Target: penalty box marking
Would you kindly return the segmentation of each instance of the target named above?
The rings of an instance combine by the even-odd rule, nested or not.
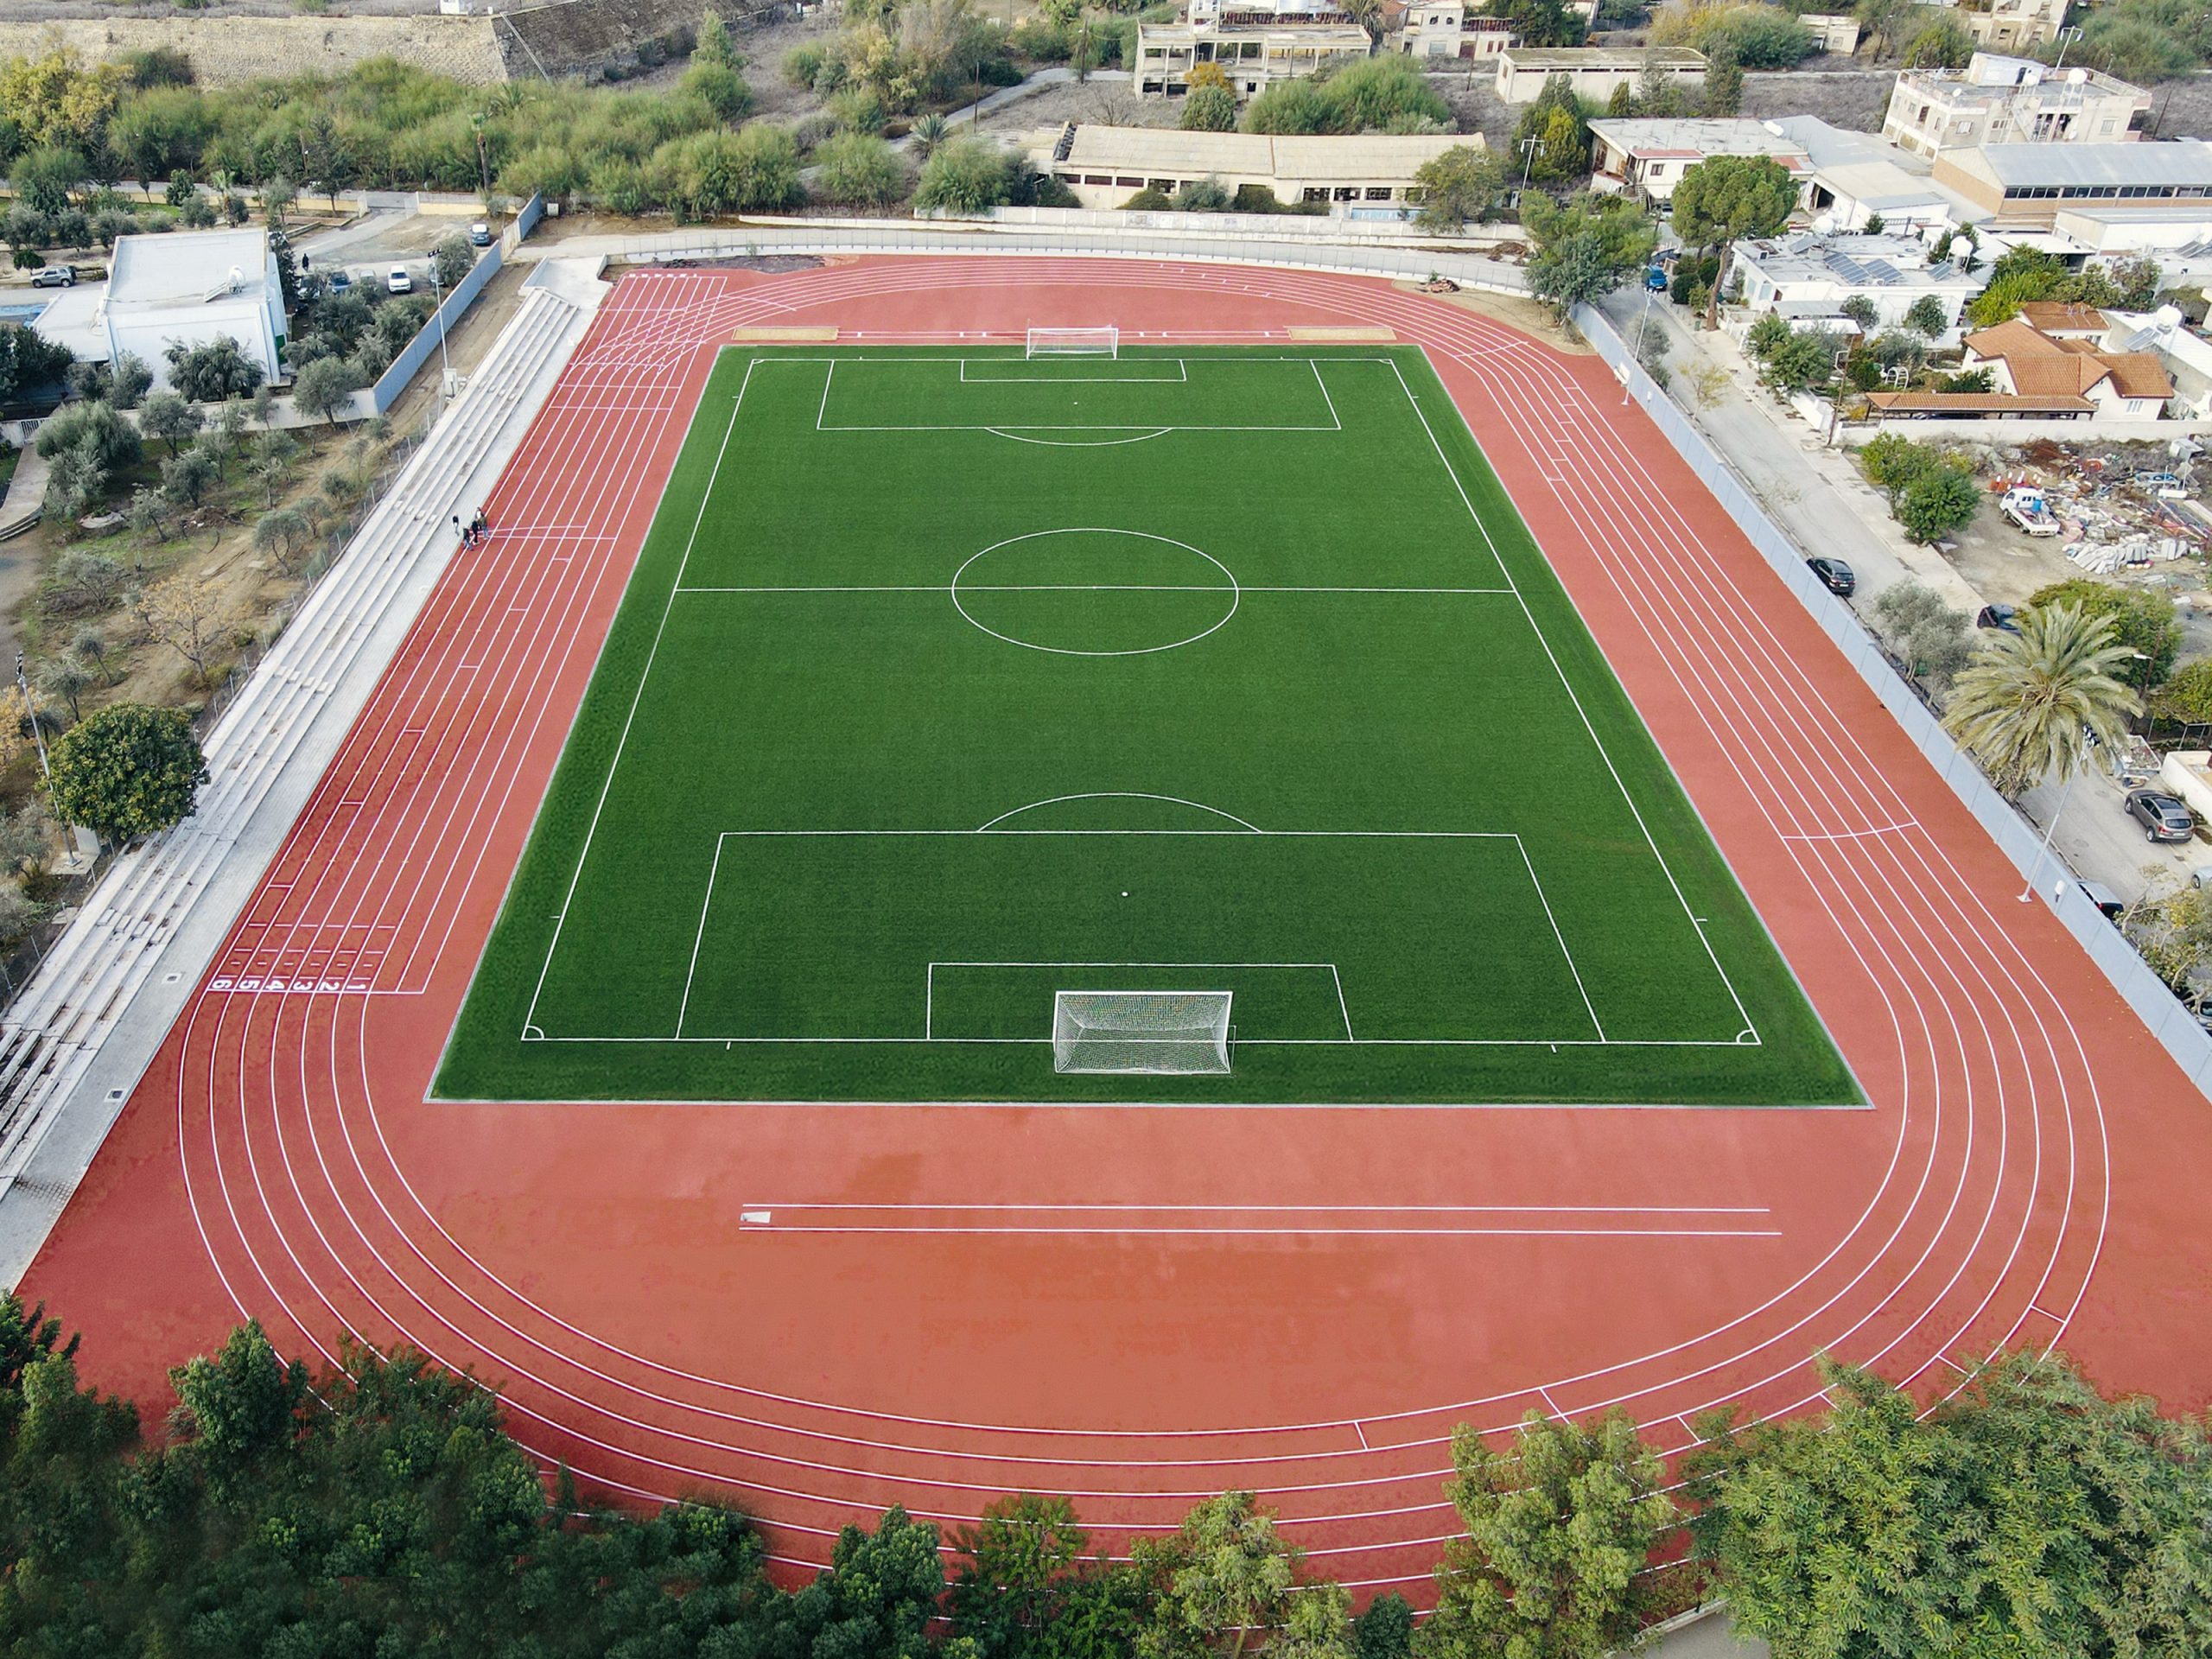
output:
[[[1030,359],[959,358],[960,380],[964,384],[981,385],[1027,384],[1074,385],[1145,385],[1186,383],[1189,379],[1186,359],[1114,359],[1141,364],[1173,364],[1177,372],[1174,375],[1058,375],[1051,374],[969,375],[970,365],[981,366],[1003,362],[1021,361],[1026,368]]]
[[[931,423],[898,424],[831,424],[825,420],[839,363],[845,361],[957,361],[964,371],[968,359],[819,359],[798,358],[754,360],[791,363],[826,361],[828,367],[816,425],[817,433],[880,433],[979,431],[996,433],[1042,432],[1144,432],[1154,435],[1173,432],[1341,433],[1344,428],[1319,369],[1319,360],[1310,357],[1238,359],[1242,361],[1303,361],[1310,368],[1331,417],[1328,424],[1236,423],[1217,424],[1146,422],[1097,423],[1029,423],[1018,421],[988,423]],[[1109,381],[1101,377],[1089,384],[1161,384],[1147,378]],[[1037,377],[1039,383],[1067,384],[1061,377]],[[967,385],[1008,384],[1005,381],[967,381]],[[1339,361],[1388,361],[1384,359],[1343,359]]]
[[[674,1031],[671,1038],[552,1038],[543,1033],[531,1040],[599,1041],[605,1040],[823,1044],[893,1042],[1029,1043],[1046,1039],[953,1039],[931,1035],[933,1020],[933,977],[938,966],[1009,967],[1046,966],[1203,966],[1294,969],[1326,968],[1336,979],[1335,964],[1241,963],[1111,963],[988,962],[932,962],[925,969],[925,1030],[921,1037],[688,1037],[683,1029],[726,843],[731,839],[917,838],[993,836],[1070,837],[1185,837],[1263,836],[1280,839],[1500,840],[1513,842],[1595,1033],[1595,1039],[1359,1039],[1354,1036],[1339,978],[1335,985],[1347,1033],[1346,1038],[1252,1039],[1256,1046],[1354,1043],[1397,1046],[1560,1046],[1611,1045],[1521,836],[1516,832],[1397,830],[1266,830],[1237,821],[1242,827],[1198,830],[1030,829],[1001,827],[1003,817],[973,830],[764,830],[718,833]],[[1738,1046],[1740,1039],[1662,1039],[1642,1046]]]

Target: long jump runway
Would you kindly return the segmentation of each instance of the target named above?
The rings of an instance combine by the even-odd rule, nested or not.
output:
[[[1421,1592],[1452,1517],[1441,1496],[1452,1427],[1625,1407],[1669,1450],[1718,1402],[1777,1413],[1817,1402],[1816,1353],[1869,1363],[1938,1394],[1980,1355],[2064,1343],[2101,1383],[2204,1404],[2212,1254],[2199,1203],[2212,1173],[2212,1114],[1982,833],[1840,655],[1604,370],[1472,313],[1363,279],[1222,267],[1008,257],[861,261],[791,274],[652,271],[620,283],[487,505],[495,535],[455,559],[22,1288],[85,1330],[87,1376],[159,1403],[163,1370],[253,1315],[286,1353],[327,1359],[346,1340],[414,1346],[503,1390],[518,1439],[617,1499],[718,1493],[763,1518],[780,1560],[821,1562],[840,1523],[892,1504],[953,1524],[1007,1491],[1068,1493],[1103,1544],[1172,1526],[1199,1497],[1256,1489],[1333,1576]],[[1382,324],[1424,347],[1874,1104],[1868,1109],[1190,1110],[427,1103],[424,1094],[715,354],[739,327],[837,327],[843,340],[939,343],[1110,321],[1135,338],[1255,342],[1299,328]]]

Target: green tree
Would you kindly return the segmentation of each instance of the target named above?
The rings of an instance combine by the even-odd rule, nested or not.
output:
[[[1822,332],[1792,332],[1768,353],[1765,359],[1765,377],[1769,384],[1786,391],[1802,391],[1826,383],[1834,372],[1836,356],[1840,349],[1840,337]]]
[[[827,200],[877,209],[890,207],[906,195],[911,183],[905,166],[889,143],[875,135],[849,131],[836,134],[823,142],[816,153],[817,193]]]
[[[2184,637],[2174,600],[2166,593],[2108,583],[2082,576],[2050,584],[2030,595],[2030,608],[2070,605],[2088,619],[2110,618],[2115,641],[2129,653],[2117,677],[2139,694],[2147,694],[2163,683],[2172,671]]]
[[[219,480],[216,467],[211,458],[195,447],[175,454],[162,463],[160,472],[162,490],[170,500],[181,506],[197,507]]]
[[[1395,1592],[1384,1592],[1373,1599],[1365,1611],[1354,1622],[1356,1659],[1410,1659],[1413,1649],[1414,1626],[1413,1610],[1404,1598]]]
[[[998,1500],[985,1508],[977,1525],[955,1535],[955,1547],[966,1559],[950,1587],[948,1605],[958,1634],[976,1643],[983,1659],[1033,1653],[1062,1617],[1088,1540],[1065,1497],[1023,1495]]]
[[[1338,131],[1339,107],[1320,84],[1308,77],[1270,81],[1246,106],[1242,128],[1248,132],[1281,136],[1324,134]]]
[[[1174,1572],[1139,1652],[1149,1659],[1193,1652],[1224,1651],[1232,1656],[1242,1653],[1249,1641],[1281,1630],[1287,1618],[1301,1553],[1278,1535],[1271,1512],[1261,1510],[1249,1492],[1230,1492],[1198,1505],[1185,1516],[1178,1540],[1185,1559]]]
[[[1500,1654],[1516,1659],[1597,1659],[1634,1645],[1653,1598],[1643,1568],[1675,1517],[1659,1457],[1638,1438],[1632,1420],[1617,1411],[1586,1426],[1566,1424],[1530,1413],[1510,1456],[1491,1452],[1474,1431],[1462,1427],[1452,1440],[1455,1477],[1446,1487],[1467,1535],[1447,1544],[1438,1573],[1439,1602],[1420,1643],[1425,1659],[1471,1659]]]
[[[1566,321],[1575,305],[1596,301],[1649,263],[1656,238],[1649,221],[1624,197],[1583,192],[1560,206],[1541,196],[1523,201],[1521,219],[1535,249],[1528,268],[1534,294],[1551,304],[1556,315]]]
[[[1586,172],[1590,143],[1587,113],[1566,74],[1550,75],[1516,121],[1514,137],[1515,154],[1533,139],[1536,145],[1528,169],[1532,180],[1560,183]],[[1563,116],[1567,118],[1564,126],[1554,118]]]
[[[1202,179],[1187,181],[1174,193],[1170,204],[1174,211],[1195,213],[1225,213],[1232,210],[1234,196],[1218,178],[1209,176]]]
[[[1925,544],[1933,543],[1970,523],[1978,512],[1982,493],[1970,477],[1947,467],[1915,480],[1902,492],[1892,508],[1898,523],[1912,540]]]
[[[1893,652],[1913,676],[1936,684],[1947,683],[1967,662],[1972,653],[1968,640],[1970,624],[1965,613],[1948,606],[1933,588],[1910,578],[1886,587],[1875,601],[1875,610]]]
[[[1922,295],[1909,307],[1902,320],[1903,327],[1930,339],[1937,338],[1946,331],[1946,320],[1943,304],[1935,295]]]
[[[1718,156],[1690,166],[1678,184],[1671,200],[1671,226],[1685,244],[1707,252],[1727,250],[1737,240],[1772,236],[1784,226],[1797,201],[1799,185],[1794,177],[1777,162],[1768,156]],[[1716,323],[1719,286],[1716,281],[1707,306],[1707,327]]]
[[[1988,282],[1983,292],[1966,305],[1964,315],[1975,327],[1987,328],[2017,315],[2022,304],[2050,299],[2067,275],[2064,261],[2024,244],[2005,253],[1991,268]]]
[[[1335,114],[1327,130],[1348,133],[1400,129],[1410,120],[1444,124],[1447,130],[1451,110],[1415,61],[1404,54],[1392,54],[1352,61],[1329,73],[1319,87]]]
[[[252,538],[257,550],[274,555],[282,569],[292,571],[297,554],[304,549],[313,534],[313,525],[303,513],[291,507],[266,512],[256,524]]]
[[[170,365],[169,382],[178,394],[193,403],[212,403],[250,396],[264,380],[260,366],[246,357],[238,341],[225,334],[193,345],[174,340],[162,353]]]
[[[2212,725],[2212,658],[2197,659],[2171,674],[2148,700],[2149,709],[2156,717],[2188,726]]]
[[[1471,222],[1486,222],[1501,213],[1510,187],[1504,160],[1484,149],[1457,144],[1427,161],[1416,169],[1414,182],[1421,200],[1417,220],[1423,228],[1447,231],[1459,230]]]
[[[164,442],[172,456],[178,454],[183,443],[199,432],[203,423],[200,410],[173,391],[164,390],[152,392],[145,400],[140,416],[140,429],[146,434]]]
[[[1963,68],[1971,59],[1974,48],[1973,37],[1964,26],[1951,17],[1939,17],[1916,29],[1906,44],[1904,59],[1907,68]]]
[[[678,93],[698,99],[725,124],[741,120],[752,107],[754,97],[747,81],[734,66],[723,61],[701,60],[697,54],[678,81]]]
[[[918,207],[958,214],[980,215],[1008,200],[1011,184],[1004,155],[983,140],[969,137],[945,143],[934,150],[922,168],[915,200]]]
[[[1863,332],[1871,333],[1878,315],[1873,301],[1868,296],[1854,294],[1847,297],[1839,307],[1839,314],[1859,324]]]
[[[2200,1426],[2162,1417],[2149,1401],[2104,1402],[2062,1357],[2018,1355],[1986,1369],[1929,1409],[1871,1373],[1823,1362],[1821,1372],[1834,1408],[1828,1414],[1738,1430],[1725,1415],[1700,1422],[1709,1447],[1689,1461],[1694,1536],[1740,1629],[1769,1641],[1779,1659],[1819,1655],[2003,1655],[2013,1659],[2212,1652],[2212,1553],[2202,1524],[2212,1508],[2212,1453]]]
[[[1227,131],[1234,130],[1236,120],[1236,99],[1228,86],[1201,86],[1192,88],[1185,97],[1179,124],[1186,130]]]
[[[116,358],[111,369],[110,397],[114,407],[122,410],[130,410],[140,407],[152,385],[152,372],[143,359],[131,353],[124,352]]]
[[[135,465],[142,457],[142,446],[138,433],[104,400],[95,399],[67,408],[40,424],[33,443],[38,454],[50,460],[68,449],[89,450],[104,468],[118,469]]]
[[[98,711],[56,740],[49,752],[52,772],[49,791],[55,811],[63,820],[89,828],[107,845],[118,846],[168,829],[188,815],[208,774],[184,711],[118,703]]]
[[[305,416],[322,418],[334,427],[339,413],[349,407],[354,393],[361,388],[361,377],[350,363],[337,358],[324,358],[304,365],[296,376],[292,395],[295,406]]]
[[[936,1529],[912,1522],[900,1508],[887,1511],[873,1535],[850,1524],[841,1529],[830,1568],[795,1598],[791,1622],[813,1655],[851,1656],[854,1659],[925,1659],[933,1652],[925,1633],[945,1588]]]
[[[1732,42],[1723,39],[1707,48],[1708,65],[1703,92],[1705,111],[1710,117],[1732,118],[1740,115],[1745,86],[1745,70]]]
[[[84,155],[74,148],[37,148],[16,157],[10,168],[9,181],[19,201],[36,213],[52,218],[61,214],[68,207],[70,195],[86,181],[90,169]]]
[[[2112,742],[2123,732],[2127,717],[2140,711],[2139,697],[2117,675],[2129,658],[2110,616],[2090,618],[2071,604],[2024,609],[2018,618],[2018,634],[1999,631],[1984,642],[1970,665],[1956,677],[1942,723],[1948,733],[1977,758],[1999,789],[2015,795],[2052,775],[2063,782],[2082,766],[2091,741]]]

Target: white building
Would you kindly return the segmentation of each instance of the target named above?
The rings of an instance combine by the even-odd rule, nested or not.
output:
[[[120,236],[114,245],[100,318],[111,361],[127,352],[143,359],[161,385],[168,379],[167,348],[176,342],[193,346],[226,335],[236,340],[268,381],[279,378],[286,321],[276,263],[264,231],[256,229]]]
[[[1402,22],[1394,41],[1401,53],[1424,60],[1441,59],[1469,62],[1488,59],[1520,44],[1520,38],[1509,21],[1487,16],[1479,7],[1471,8],[1463,0],[1414,0],[1405,7]]]
[[[2212,420],[2212,341],[2188,324],[2180,308],[2168,304],[2151,313],[2133,314],[2112,310],[2104,314],[2108,327],[2099,345],[2103,352],[2127,354],[2149,353],[2157,356],[2176,388],[2170,406],[2176,417],[2196,421]]]
[[[1938,340],[1955,339],[1963,307],[1987,284],[1987,267],[1968,275],[1947,262],[1930,262],[1926,247],[1916,237],[1890,234],[1837,236],[1799,234],[1769,239],[1735,243],[1730,270],[1743,276],[1743,302],[1751,315],[1774,310],[1801,327],[1834,321],[1839,332],[1858,326],[1844,321],[1844,304],[1862,297],[1874,307],[1876,333],[1901,325],[1907,312],[1925,296],[1935,298],[1942,315]]]
[[[1950,9],[1968,30],[1978,47],[2014,53],[2055,38],[2065,17],[2072,0],[1923,0],[1924,3],[1940,4]]]
[[[1341,10],[1313,6],[1280,10],[1288,0],[1265,0],[1256,8],[1230,0],[1200,19],[1195,6],[1190,17],[1175,22],[1139,23],[1133,85],[1139,96],[1179,98],[1187,93],[1190,72],[1199,64],[1217,64],[1239,98],[1253,97],[1274,80],[1305,77],[1370,56],[1374,46],[1366,31]]]
[[[1964,70],[1909,70],[1898,75],[1885,113],[1882,137],[1904,149],[1931,159],[1948,149],[2016,143],[2115,143],[2135,139],[2152,105],[2150,92],[2081,66],[2058,71],[2032,60],[1976,52]]]
[[[1602,118],[1589,123],[1594,139],[1592,189],[1629,194],[1651,204],[1665,206],[1685,173],[1701,161],[1717,156],[1769,156],[1810,184],[1810,157],[1802,145],[1780,133],[1772,124],[1743,118]]]
[[[1839,232],[1858,232],[1878,216],[1885,231],[1941,231],[1983,217],[1964,198],[1933,181],[1929,164],[1868,134],[1834,127],[1815,116],[1777,118],[1761,124],[1807,156],[1810,180],[1803,201],[1815,229]]]
[[[1511,105],[1534,102],[1550,77],[1564,76],[1577,96],[1602,105],[1618,86],[1635,88],[1649,72],[1694,95],[1702,91],[1708,65],[1704,54],[1686,48],[1513,48],[1498,54],[1496,91],[1500,100]]]
[[[2047,334],[2022,317],[1967,335],[1964,365],[1989,368],[1996,394],[2024,397],[2075,397],[2092,421],[2159,420],[2176,389],[2157,353],[2144,351],[2105,352],[2099,340]]]
[[[1413,177],[1421,166],[1449,149],[1484,147],[1481,135],[1279,136],[1084,124],[1062,129],[1052,146],[1034,155],[1035,163],[1069,188],[1085,208],[1119,208],[1137,191],[1149,188],[1170,195],[1184,185],[1211,178],[1232,192],[1245,186],[1266,188],[1283,203],[1328,203],[1337,211],[1418,200]]]

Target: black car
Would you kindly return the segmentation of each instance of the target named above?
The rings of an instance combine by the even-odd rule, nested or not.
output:
[[[1806,562],[1808,569],[1831,593],[1840,597],[1849,597],[1855,590],[1855,575],[1849,565],[1840,559],[1822,556],[1808,558]]]
[[[2174,796],[2155,789],[2132,790],[2125,798],[2126,810],[2145,827],[2147,839],[2153,842],[2186,842],[2193,838],[2195,820],[2187,806]]]

